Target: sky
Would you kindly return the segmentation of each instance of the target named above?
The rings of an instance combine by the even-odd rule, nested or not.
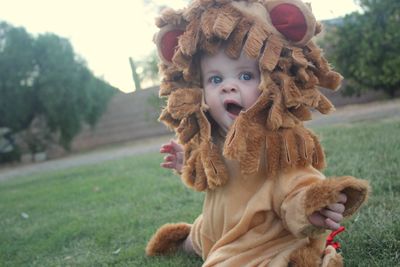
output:
[[[130,92],[134,90],[134,86],[128,57],[138,60],[145,59],[155,48],[152,38],[157,29],[154,25],[154,20],[157,15],[157,6],[164,5],[177,9],[185,6],[186,1],[182,0],[70,0],[0,0],[0,21],[5,21],[17,27],[23,26],[29,33],[35,35],[50,32],[69,39],[74,48],[75,52],[85,59],[88,66],[96,76],[101,77],[114,86],[124,92]],[[319,0],[307,0],[311,3],[314,14],[318,20],[323,20],[338,17],[359,9],[353,0],[337,0],[333,1]]]

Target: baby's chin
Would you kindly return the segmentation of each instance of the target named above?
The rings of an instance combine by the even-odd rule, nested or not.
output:
[[[234,122],[237,117],[236,115],[234,118],[229,116],[229,120],[228,120],[223,124],[218,124],[220,129],[226,134],[230,129],[234,123]]]
[[[220,120],[213,119],[214,122],[220,131],[222,133],[226,134],[230,129],[234,123],[238,116],[239,115],[232,114],[228,112],[227,111],[224,115],[220,117]]]

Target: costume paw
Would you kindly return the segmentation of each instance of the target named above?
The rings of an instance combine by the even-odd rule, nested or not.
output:
[[[343,267],[343,259],[341,255],[337,253],[335,248],[332,246],[326,246],[325,250],[321,249],[321,244],[324,243],[324,238],[317,239],[311,239],[310,244],[295,251],[290,255],[289,267]]]
[[[338,202],[340,192],[346,194],[347,198],[345,205],[344,217],[348,217],[355,213],[366,200],[368,196],[370,189],[368,182],[364,180],[356,179],[353,177],[346,176],[342,177],[324,180],[313,185],[307,190],[305,199],[306,211],[306,215],[308,216],[330,204]]]
[[[311,248],[310,246],[306,246],[297,250],[293,253],[290,256],[290,261],[288,266],[291,267],[317,267],[321,266],[321,256],[318,250],[316,249]]]
[[[176,251],[189,234],[191,228],[191,224],[181,223],[175,224],[166,224],[159,228],[155,234],[152,237],[148,243],[146,249],[146,254],[149,256],[154,256],[158,255],[167,254]]]
[[[342,267],[343,265],[343,259],[341,255],[337,253],[334,247],[330,246],[328,246],[325,250],[324,252],[324,256],[321,267]]]

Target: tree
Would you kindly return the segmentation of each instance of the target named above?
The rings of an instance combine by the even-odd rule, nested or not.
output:
[[[5,23],[0,23],[0,127],[6,127],[14,133],[33,132],[29,130],[33,124],[41,129],[41,137],[51,138],[48,133],[59,136],[58,142],[67,149],[74,136],[80,131],[82,122],[94,125],[97,120],[105,109],[108,101],[116,89],[101,79],[95,77],[87,67],[83,59],[76,55],[69,41],[54,34],[44,34],[34,38],[22,28],[15,28]],[[30,136],[25,140],[32,153],[38,150],[39,139],[30,133],[21,136]]]
[[[136,65],[134,61],[130,56],[129,59],[132,74],[132,78],[134,82],[135,86],[135,91],[137,90],[141,90],[141,79],[138,74]]]
[[[158,56],[156,50],[154,50],[146,56],[140,60],[134,60],[130,56],[129,60],[132,73],[132,78],[134,82],[135,86],[135,90],[140,90],[140,89],[156,85],[160,84],[159,83],[158,63],[159,61]]]
[[[356,12],[346,16],[341,24],[337,26],[336,30],[329,40],[332,44],[332,58],[335,65],[344,76],[350,80],[346,87],[349,94],[360,93],[365,90],[371,89],[384,91],[391,96],[394,96],[396,92],[400,90],[400,32],[398,28],[400,24],[400,1],[396,0],[359,0],[359,3],[363,10],[361,13]]]
[[[63,146],[67,147],[72,139],[80,130],[82,121],[88,122],[94,125],[102,110],[113,91],[112,87],[94,76],[87,68],[82,59],[76,56],[71,45],[67,39],[61,38],[53,34],[45,34],[39,36],[36,40],[34,50],[38,74],[34,84],[38,99],[38,112],[45,114],[48,125],[52,132],[60,131],[60,141]]]
[[[145,59],[138,62],[138,67],[140,67],[141,68],[140,77],[142,81],[146,81],[154,85],[155,84],[159,83],[159,78],[158,67],[159,59],[157,53],[158,52],[154,49],[151,53],[146,56]]]
[[[19,131],[25,128],[32,120],[34,116],[34,111],[35,107],[33,99],[34,91],[33,86],[34,69],[33,38],[22,28],[15,28],[3,22],[0,25],[0,111],[0,127],[6,126],[14,131]]]

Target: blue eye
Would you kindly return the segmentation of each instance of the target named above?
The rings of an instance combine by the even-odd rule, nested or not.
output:
[[[209,81],[213,84],[218,84],[222,82],[222,78],[219,76],[213,76],[209,78]]]
[[[252,73],[244,72],[246,73],[242,73],[239,78],[241,80],[245,80],[247,81],[252,79],[253,77]]]

